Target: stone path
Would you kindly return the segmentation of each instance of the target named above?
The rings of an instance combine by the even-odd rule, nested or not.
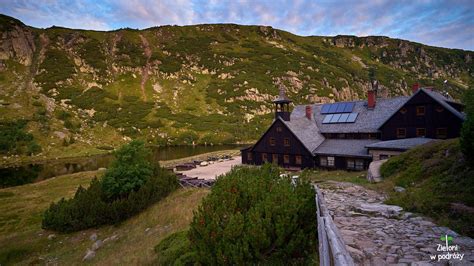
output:
[[[318,184],[323,194],[329,211],[345,242],[347,248],[356,263],[360,265],[447,265],[448,260],[441,259],[448,253],[453,254],[464,254],[462,260],[451,258],[450,262],[456,265],[474,265],[474,239],[460,236],[446,227],[437,226],[426,218],[403,211],[401,207],[383,204],[384,196],[376,192],[350,183],[332,182]],[[442,247],[446,247],[445,242],[441,241],[440,237],[446,235],[453,236],[453,242],[449,245],[451,249],[458,245],[458,250],[444,251],[437,251],[439,243]],[[432,260],[429,255],[435,255],[436,259]]]

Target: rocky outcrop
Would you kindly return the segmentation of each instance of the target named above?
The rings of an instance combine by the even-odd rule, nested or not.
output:
[[[31,30],[25,26],[19,25],[15,25],[5,31],[0,32],[0,60],[14,59],[21,64],[28,66],[32,64],[33,54],[36,48],[34,41],[34,36]]]

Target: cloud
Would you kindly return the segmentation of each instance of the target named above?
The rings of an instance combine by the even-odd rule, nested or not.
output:
[[[259,1],[245,0],[221,0],[106,0],[102,1],[86,0],[51,0],[39,1],[13,0],[0,5],[0,12],[19,18],[27,24],[38,27],[47,27],[54,25],[76,28],[104,30],[115,29],[123,27],[140,28],[171,24],[184,25],[211,23],[232,23],[250,25],[268,25],[302,35],[335,35],[340,34],[364,36],[371,35],[382,35],[414,41],[436,46],[474,50],[474,6],[471,0],[433,1],[384,0],[364,1],[343,0],[333,1],[295,0],[263,0]]]

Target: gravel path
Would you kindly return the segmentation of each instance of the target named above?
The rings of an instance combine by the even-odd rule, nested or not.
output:
[[[241,164],[241,157],[240,156],[236,157],[233,157],[232,160],[225,160],[221,162],[214,162],[209,165],[205,166],[196,166],[198,167],[187,171],[176,171],[184,174],[189,177],[197,177],[201,179],[214,179],[218,176],[226,173],[230,171],[233,166]]]
[[[401,207],[383,204],[384,196],[376,192],[354,184],[337,182],[328,182],[318,185],[323,193],[329,211],[344,240],[347,247],[355,262],[360,265],[446,265],[447,261],[444,257],[464,254],[462,260],[451,258],[450,262],[456,265],[474,265],[474,240],[470,238],[461,236],[447,228],[437,226],[426,218],[403,211]],[[449,249],[455,249],[450,251],[438,251],[439,245],[443,248],[447,247],[444,241],[439,238],[446,235],[453,237],[453,242],[449,244]],[[429,256],[436,256],[435,261]]]

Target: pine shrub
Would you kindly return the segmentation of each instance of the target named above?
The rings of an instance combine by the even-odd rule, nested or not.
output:
[[[133,175],[144,173],[143,171],[135,171],[133,167],[140,167],[140,164],[134,164],[141,160],[147,154],[131,153],[133,157],[124,156],[135,144],[129,144],[121,149],[121,153],[117,154],[117,159],[112,166],[112,170],[107,172],[103,180],[94,179],[88,188],[79,187],[73,198],[67,200],[63,198],[58,203],[52,203],[50,207],[45,212],[43,217],[42,226],[45,229],[50,229],[62,232],[71,232],[107,224],[116,224],[132,216],[137,214],[149,206],[165,197],[178,187],[176,176],[168,171],[162,168],[157,163],[154,167],[141,165],[141,167],[145,167],[148,176],[144,179],[138,179]],[[127,165],[134,165],[130,171],[127,170]],[[121,170],[113,170],[114,167]],[[104,183],[106,179],[108,183]],[[109,187],[113,182],[113,186]]]
[[[316,209],[313,190],[309,183],[302,181],[293,186],[289,177],[280,177],[278,169],[270,165],[266,165],[260,168],[246,168],[234,169],[228,174],[219,178],[212,190],[211,194],[205,198],[194,216],[188,235],[199,262],[205,265],[250,264],[269,264],[304,263],[315,251],[317,226],[316,221]]]

